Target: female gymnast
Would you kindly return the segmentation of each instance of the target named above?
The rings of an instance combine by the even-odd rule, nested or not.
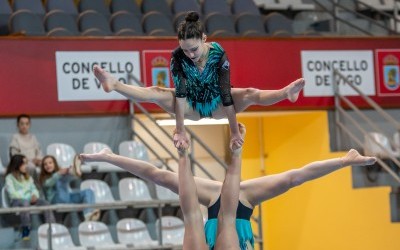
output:
[[[247,245],[240,246],[238,235],[236,231],[236,215],[239,198],[241,170],[241,157],[242,147],[237,147],[234,145],[231,155],[231,161],[226,172],[225,179],[222,185],[220,198],[221,206],[217,216],[217,225],[214,229],[217,233],[215,245],[215,249],[235,249],[239,250]],[[204,232],[203,217],[200,208],[196,184],[191,169],[186,149],[182,147],[178,150],[179,154],[178,182],[179,192],[179,199],[184,219],[185,231],[183,245],[183,249],[196,249],[203,250],[208,249]],[[243,124],[238,125],[241,136],[244,137],[245,132],[245,128]],[[214,249],[214,244],[211,244],[210,249]]]
[[[376,157],[361,156],[356,149],[351,149],[342,157],[312,162],[298,169],[293,169],[282,173],[260,177],[240,182],[239,201],[237,205],[236,226],[237,233],[239,238],[240,246],[246,245],[254,245],[254,239],[251,227],[250,220],[254,207],[265,201],[269,200],[286,192],[292,188],[300,185],[306,182],[322,177],[347,166],[351,165],[356,166],[371,165],[376,162]],[[179,185],[178,174],[171,171],[160,169],[150,163],[143,161],[125,157],[115,154],[108,149],[104,149],[98,153],[92,154],[80,154],[81,160],[85,162],[107,162],[122,168],[131,173],[141,178],[167,188],[179,195]],[[222,183],[218,181],[195,177],[195,181],[197,189],[198,199],[200,203],[208,208],[208,220],[205,226],[205,231],[207,243],[210,249],[215,245],[216,240],[218,219],[217,219],[221,204],[220,196],[222,188]]]
[[[183,120],[185,119],[198,120],[205,117],[211,117],[217,119],[228,117],[231,131],[230,149],[235,143],[238,148],[243,144],[237,125],[236,114],[243,111],[251,105],[258,105],[267,106],[286,99],[294,102],[298,99],[299,93],[304,86],[304,79],[300,78],[280,90],[261,90],[253,88],[231,88],[229,62],[223,48],[216,42],[207,43],[203,25],[199,20],[199,15],[195,12],[189,12],[184,20],[180,24],[178,31],[178,37],[179,47],[173,51],[171,61],[171,73],[176,89],[155,86],[149,87],[143,87],[128,85],[121,82],[96,64],[92,70],[106,92],[115,91],[137,102],[149,102],[157,104],[164,110],[175,115],[176,119],[177,132],[174,137],[174,143],[177,148],[190,146],[186,135]]]

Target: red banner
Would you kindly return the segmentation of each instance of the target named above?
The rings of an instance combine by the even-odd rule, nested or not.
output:
[[[87,52],[91,51],[102,52],[127,51],[140,53],[141,67],[141,78],[148,86],[163,85],[173,87],[168,70],[170,57],[170,52],[178,46],[176,38],[106,38],[23,38],[1,37],[0,42],[0,74],[2,80],[0,94],[0,116],[14,116],[20,113],[28,113],[32,115],[63,115],[110,114],[129,113],[128,101],[59,101],[57,92],[56,51],[68,51]],[[381,66],[377,66],[383,73],[375,83],[385,83],[384,77],[386,65],[387,77],[391,76],[395,64],[391,63],[391,58],[384,60],[384,53],[389,50],[395,58],[399,58],[398,52],[400,45],[398,38],[264,38],[260,39],[221,39],[217,40],[226,51],[231,64],[231,82],[234,87],[250,87],[262,89],[279,89],[298,78],[302,77],[301,52],[313,50],[335,51],[340,50],[368,50],[382,54],[382,60],[377,59]],[[334,102],[333,98],[320,96],[306,97],[301,92],[299,100],[295,103],[284,101],[267,107],[253,106],[250,110],[328,109],[333,107]],[[380,86],[380,93],[371,97],[383,107],[400,108],[398,81],[387,78],[386,90]],[[368,107],[358,96],[350,98],[360,107]],[[144,105],[152,112],[163,111],[155,105]],[[106,57],[103,62],[108,62]]]

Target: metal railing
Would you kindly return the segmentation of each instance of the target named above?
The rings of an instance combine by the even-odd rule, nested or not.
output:
[[[167,137],[170,138],[168,142],[162,141],[155,135],[154,131],[150,131],[150,130],[143,121],[133,114],[132,115],[133,121],[140,125],[145,132],[155,141],[156,141],[157,145],[161,146],[164,151],[168,154],[168,158],[178,162],[178,158],[176,156],[176,152],[175,148],[164,146],[167,144],[173,145],[172,137],[167,131],[167,130],[157,124],[156,120],[143,106],[138,103],[131,101],[131,105],[133,105],[138,108],[141,112],[143,114],[150,120],[153,125]],[[188,128],[186,128],[187,133],[190,135],[192,148],[197,144],[208,153],[210,157],[214,159],[219,165],[219,166],[227,169],[226,163],[219,158],[195,133]],[[172,170],[169,166],[165,158],[163,159],[160,154],[153,150],[150,144],[139,133],[135,133],[134,137],[138,137],[141,142],[155,155],[155,157],[167,167],[167,169]],[[189,154],[192,164],[196,165],[209,179],[215,180],[215,179],[203,164],[196,160],[193,152]]]
[[[342,101],[363,120],[376,132],[384,134],[383,130],[363,113],[359,108],[350,101],[350,99],[340,94],[339,82],[342,81],[349,86],[372,108],[384,119],[388,121],[388,123],[392,125],[396,131],[400,131],[400,123],[397,121],[389,114],[380,107],[377,103],[367,96],[357,87],[352,83],[341,73],[337,69],[333,69],[333,82],[335,98],[335,120],[337,130],[336,132],[338,147],[339,148],[341,143],[340,136],[340,130],[344,132],[348,136],[361,148],[363,148],[364,144],[361,140],[348,129],[341,120],[341,115],[349,121],[365,136],[363,137],[368,137],[371,141],[373,143],[380,148],[397,167],[400,168],[400,162],[392,153],[373,137],[356,121],[354,117],[347,112],[342,106]],[[384,170],[398,183],[400,183],[400,178],[398,174],[380,158],[377,158],[377,161]]]
[[[111,203],[82,204],[60,204],[41,206],[18,207],[0,208],[0,214],[15,214],[23,212],[36,213],[42,213],[47,211],[60,212],[74,212],[81,211],[86,208],[96,208],[102,210],[116,209],[137,208],[157,208],[159,218],[162,218],[162,208],[168,205],[175,206],[179,206],[179,201],[173,200],[153,200],[151,201],[115,201]],[[163,245],[162,238],[162,226],[160,222],[158,228],[160,237],[158,239],[159,246],[145,248],[141,247],[133,247],[128,244],[125,249],[133,249],[137,250],[142,249],[183,249],[179,246],[169,246]],[[47,245],[49,250],[53,250],[52,241],[52,223],[48,222],[47,238],[48,242]]]
[[[398,25],[400,25],[399,11],[400,5],[400,0],[395,0],[393,8],[393,14],[380,10],[366,3],[357,0],[353,0],[353,2],[356,7],[361,6],[365,7],[373,11],[383,17],[387,19],[388,21],[393,20],[394,24],[394,29],[387,27],[391,24],[385,25],[374,19],[370,17],[355,10],[351,9],[344,5],[338,0],[327,0],[321,1],[317,0],[313,0],[316,6],[320,9],[330,14],[333,18],[333,32],[339,32],[338,27],[340,23],[345,24],[366,35],[371,36],[375,35],[369,31],[361,28],[350,21],[338,16],[339,11],[343,11],[351,13],[357,17],[368,21],[369,23],[379,27],[387,31],[391,35],[399,35],[398,29]],[[333,7],[331,8],[327,7],[327,3]]]

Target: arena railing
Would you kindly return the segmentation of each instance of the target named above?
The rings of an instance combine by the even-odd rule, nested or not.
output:
[[[332,9],[329,8],[322,3],[318,0],[312,0],[318,8],[330,14],[333,18],[333,30],[338,33],[338,22],[343,23],[369,36],[373,36],[375,35],[368,30],[365,30],[352,23],[352,22],[338,16],[338,12],[343,10],[347,12],[351,13],[358,17],[368,21],[373,24],[387,31],[391,35],[399,35],[398,28],[397,28],[400,23],[400,20],[398,15],[400,0],[395,0],[393,8],[393,14],[390,14],[384,11],[378,9],[366,3],[362,2],[358,0],[354,0],[355,6],[362,6],[368,8],[374,12],[384,17],[389,20],[393,20],[394,24],[394,30],[385,25],[370,17],[347,7],[342,4],[340,4],[338,0],[327,0],[323,2],[328,2],[332,5]]]
[[[362,133],[364,137],[368,137],[377,146],[386,153],[387,157],[395,164],[397,168],[400,168],[400,161],[386,148],[377,141],[356,121],[354,117],[347,112],[342,106],[342,101],[356,114],[378,133],[385,134],[381,128],[369,118],[353,103],[345,96],[341,95],[339,85],[338,87],[340,81],[349,86],[378,114],[392,126],[396,131],[400,131],[400,123],[384,110],[374,101],[366,95],[356,86],[345,77],[341,72],[334,68],[333,75],[335,102],[335,124],[337,125],[336,140],[339,149],[341,142],[339,129],[352,139],[360,148],[364,148],[364,143],[349,129],[345,125],[341,120],[341,115],[349,121]],[[378,157],[377,161],[381,166],[395,181],[394,185],[400,185],[400,176],[387,164],[383,160]]]
[[[377,164],[367,167],[352,167],[352,179],[354,188],[366,187],[391,186],[390,199],[390,206],[391,222],[400,222],[400,166],[398,150],[393,150],[395,144],[392,139],[388,139],[390,143],[386,147],[379,142],[358,123],[353,116],[342,107],[341,103],[342,101],[369,126],[373,128],[375,132],[385,135],[382,129],[370,119],[354,104],[346,97],[340,94],[338,78],[345,84],[349,85],[369,105],[382,119],[387,121],[392,126],[392,130],[400,132],[400,123],[384,110],[375,102],[352,83],[348,81],[344,75],[335,69],[332,76],[335,96],[335,118],[336,138],[337,148],[340,148],[341,141],[340,136],[341,131],[357,144],[361,148],[365,147],[362,142],[345,124],[341,116],[350,121],[357,130],[362,133],[365,138],[379,148],[379,152],[385,155],[384,157],[377,155]],[[390,136],[386,138],[394,138]]]
[[[175,200],[153,200],[151,201],[117,201],[110,203],[82,204],[59,204],[44,206],[15,207],[4,208],[0,208],[0,214],[17,214],[23,212],[38,213],[42,213],[46,211],[61,212],[72,212],[81,211],[86,208],[96,208],[102,210],[116,209],[137,208],[157,208],[158,217],[161,218],[162,216],[162,208],[167,205],[174,206],[179,206],[179,202]],[[158,241],[159,245],[157,246],[147,248],[141,247],[136,248],[128,245],[127,244],[126,249],[138,250],[141,249],[169,249],[171,250],[180,249],[183,247],[179,246],[164,245],[162,241],[162,237],[158,237]],[[53,250],[52,243],[51,222],[49,222],[48,233],[47,231],[48,239],[48,250]],[[162,226],[160,222],[157,230],[160,230],[158,235],[162,235]],[[94,249],[96,249],[94,245]]]

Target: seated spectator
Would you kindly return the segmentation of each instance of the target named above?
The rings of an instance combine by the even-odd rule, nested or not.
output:
[[[41,170],[39,178],[39,182],[45,193],[46,198],[51,204],[66,203],[73,203],[77,204],[82,203],[91,204],[95,204],[95,197],[93,191],[90,189],[71,191],[70,186],[70,182],[75,179],[81,177],[80,165],[78,161],[74,161],[74,165],[67,168],[60,168],[55,157],[48,155],[43,158],[41,166]],[[100,216],[100,209],[86,208],[83,212],[85,220],[98,220]]]
[[[10,206],[13,207],[21,206],[23,207],[27,207],[31,205],[50,205],[46,200],[40,198],[39,192],[27,170],[27,159],[24,155],[16,154],[11,159],[7,169],[5,181],[5,186],[10,199]],[[31,221],[29,212],[21,212],[20,215],[21,219],[22,239],[25,240],[29,239],[30,229],[30,225]],[[44,212],[45,218],[46,223],[54,223],[55,219],[52,211],[48,210]]]
[[[16,154],[21,154],[25,156],[28,160],[28,170],[31,175],[35,177],[35,167],[39,167],[41,165],[42,157],[42,153],[40,145],[35,135],[30,133],[31,119],[29,115],[25,114],[22,114],[17,117],[17,121],[18,133],[13,134],[9,148],[10,152],[10,157]]]

